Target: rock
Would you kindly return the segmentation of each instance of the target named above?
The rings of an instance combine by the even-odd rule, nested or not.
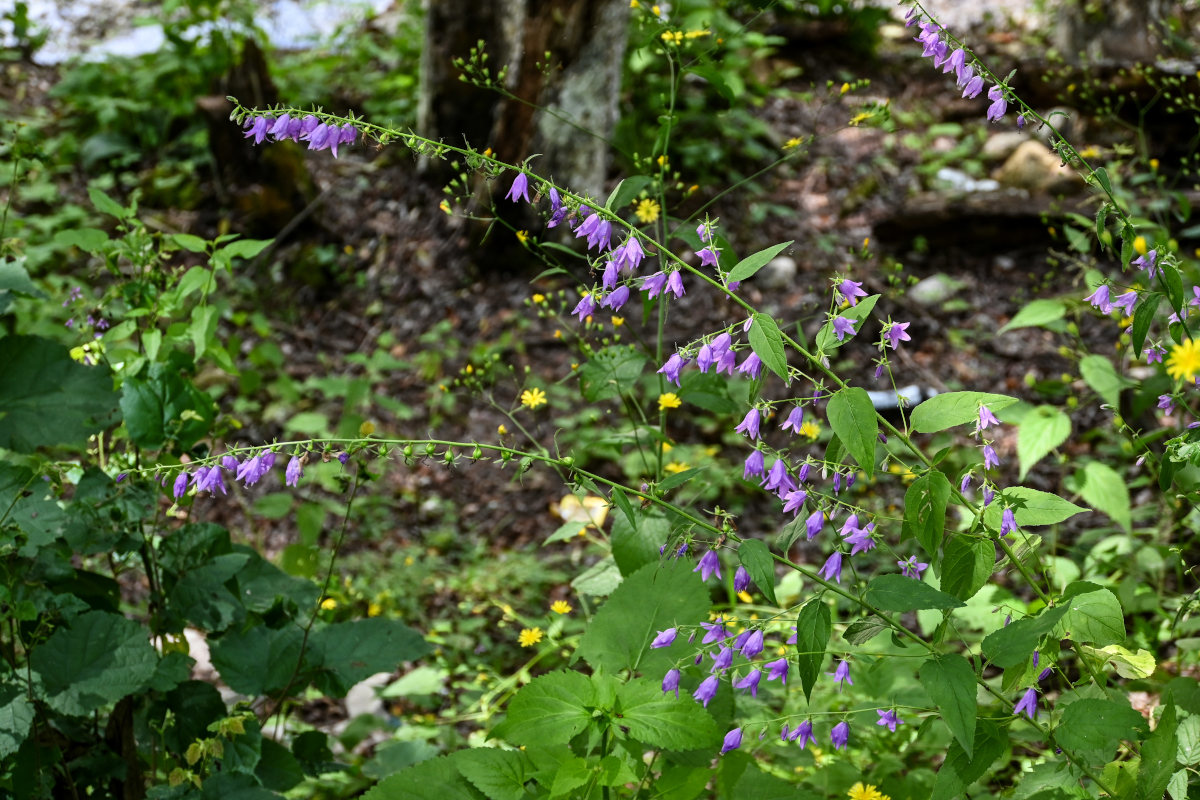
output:
[[[766,264],[755,276],[755,277],[762,288],[776,290],[785,289],[793,286],[797,272],[797,265],[795,260],[787,256],[779,256]]]
[[[943,167],[936,174],[937,179],[948,184],[954,192],[964,194],[995,191],[1000,188],[999,182],[991,179],[976,180],[966,173],[953,168]]]
[[[1081,185],[1082,181],[1073,170],[1060,164],[1059,158],[1040,142],[1031,140],[1020,145],[1004,164],[993,173],[993,177],[1004,186],[1022,189],[1034,194],[1043,193],[1059,193],[1068,191]]]
[[[1014,131],[1006,131],[993,134],[987,138],[980,152],[981,158],[986,161],[1003,161],[1010,157],[1023,143],[1029,140],[1028,134]]]
[[[363,714],[372,714],[383,717],[386,713],[386,708],[379,696],[379,690],[391,682],[392,673],[381,672],[375,674],[352,686],[346,695],[345,700],[347,719],[351,720]]]
[[[928,307],[938,306],[950,298],[966,285],[965,282],[954,279],[947,275],[941,273],[925,278],[919,282],[908,291],[908,297],[917,304]]]

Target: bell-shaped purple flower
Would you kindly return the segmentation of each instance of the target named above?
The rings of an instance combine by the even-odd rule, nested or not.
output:
[[[792,409],[784,421],[781,425],[781,429],[786,431],[790,430],[794,433],[798,433],[803,423],[804,417],[804,410],[802,406],[796,404]]]
[[[730,731],[725,735],[722,747],[720,751],[722,755],[732,750],[738,749],[742,742],[742,729],[739,727]]]
[[[714,654],[710,654],[714,661],[710,672],[715,673],[729,669],[732,664],[733,654],[733,649],[727,646],[723,646]]]
[[[1026,691],[1021,700],[1016,703],[1014,707],[1014,714],[1017,715],[1024,713],[1031,721],[1036,719],[1037,711],[1037,692],[1035,688],[1031,688]]]
[[[674,626],[665,630],[658,632],[651,644],[651,648],[661,648],[670,646],[674,641],[677,635],[677,630]]]
[[[172,492],[175,499],[183,497],[187,490],[189,479],[189,474],[185,471],[181,471],[174,480]]]
[[[678,299],[685,295],[685,291],[680,270],[674,270],[668,275],[666,289],[673,294]]]
[[[879,717],[876,725],[887,727],[891,732],[895,732],[898,725],[902,725],[903,721],[899,719],[894,709],[882,710],[877,709],[876,712]]]
[[[768,662],[765,665],[768,671],[768,681],[775,680],[779,680],[785,685],[789,669],[789,661],[785,658],[780,658],[774,661]]]
[[[701,682],[693,694],[693,698],[702,703],[706,708],[711,699],[715,696],[719,686],[719,681],[716,675],[710,675]]]
[[[735,429],[736,432],[745,434],[752,439],[758,439],[760,435],[760,415],[757,408],[751,408],[747,413],[742,421]]]
[[[815,736],[813,732],[813,727],[811,721],[805,720],[797,727],[793,736],[797,741],[800,748],[804,749],[808,743],[815,742]]]
[[[808,541],[813,539],[820,531],[824,524],[824,514],[819,508],[806,519],[806,533]]]
[[[740,651],[743,657],[751,660],[761,654],[764,648],[764,637],[761,630],[755,629],[740,647]]]
[[[764,455],[760,450],[755,450],[746,458],[745,462],[743,478],[748,479],[752,476],[763,476],[765,468],[764,463]]]
[[[834,677],[835,684],[840,689],[843,682],[848,685],[854,685],[850,675],[850,663],[843,658],[839,663],[832,676]]]
[[[674,691],[676,698],[678,698],[679,692],[679,685],[681,674],[679,669],[671,669],[665,675],[662,682],[662,690],[664,694]]]
[[[523,200],[528,203],[530,200],[528,192],[528,178],[523,172],[519,172],[514,179],[506,198],[512,201]]]
[[[688,361],[677,353],[672,355],[664,365],[658,371],[659,374],[663,374],[666,378],[668,382],[673,383],[676,387],[680,386],[680,373]]]
[[[302,465],[299,457],[294,456],[290,459],[285,471],[285,484],[290,487],[296,487],[300,478],[302,477]]]
[[[739,565],[735,573],[734,580],[734,588],[735,592],[744,592],[749,588],[751,581],[750,575],[744,567]]]
[[[837,750],[843,749],[847,745],[849,737],[849,723],[844,720],[833,727],[831,734],[831,741]]]
[[[762,673],[760,669],[754,668],[745,676],[733,685],[735,689],[748,689],[753,697],[757,698],[757,690],[762,677]]]
[[[714,574],[719,580],[721,577],[719,559],[715,550],[708,550],[701,558],[693,572],[701,572],[702,580],[706,581]]]

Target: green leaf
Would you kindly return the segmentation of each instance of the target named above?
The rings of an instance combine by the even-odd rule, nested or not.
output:
[[[270,738],[261,738],[260,758],[255,769],[255,775],[265,788],[277,792],[285,792],[304,780],[304,772],[299,762],[287,748]]]
[[[827,408],[827,416],[832,430],[870,478],[875,468],[875,448],[879,432],[878,418],[867,391],[858,387],[848,387],[840,390],[830,398]]]
[[[673,560],[663,564],[648,564],[625,579],[596,614],[580,641],[576,656],[586,659],[593,667],[614,673],[622,669],[637,669],[657,631],[682,624],[693,624],[695,619],[706,618],[710,604],[707,591],[698,576],[693,574],[689,564],[679,560]]]
[[[225,585],[246,563],[250,557],[248,553],[230,553],[217,556],[207,563],[186,572],[171,589],[168,596],[170,607],[179,615],[203,629],[215,632],[223,631],[244,618],[245,612],[239,600]]]
[[[816,345],[819,353],[827,353],[840,347],[851,339],[838,341],[832,320],[829,320],[819,331],[816,338]],[[856,305],[841,311],[840,316],[858,323],[867,318],[881,295],[871,295],[860,300]],[[861,325],[855,327],[855,331],[861,331]]]
[[[110,215],[123,220],[132,216],[133,211],[122,206],[110,197],[103,191],[95,186],[88,187],[88,194],[95,209],[101,213]]]
[[[1092,176],[1107,195],[1112,196],[1112,186],[1106,171],[1105,167],[1098,167],[1092,171]]]
[[[650,747],[679,751],[715,747],[719,734],[712,716],[701,706],[689,698],[677,698],[672,694],[663,694],[658,679],[640,679],[622,685],[617,689],[616,718],[613,723],[625,730],[632,739]]]
[[[644,175],[635,175],[620,181],[610,194],[603,208],[611,212],[618,212],[623,209],[629,204],[648,186],[652,184],[652,178]]]
[[[1153,734],[1141,746],[1141,766],[1139,772],[1139,786],[1134,800],[1161,800],[1171,779],[1176,763],[1178,719],[1173,697],[1168,693],[1165,699],[1163,710]]]
[[[861,645],[866,643],[884,631],[892,630],[890,626],[880,617],[873,615],[850,624],[842,634],[843,638],[852,645]]]
[[[623,576],[627,577],[648,564],[657,563],[660,559],[659,549],[669,538],[671,530],[670,523],[661,511],[638,511],[633,512],[636,521],[633,525],[623,516],[614,517],[610,539],[613,556]]]
[[[963,796],[966,789],[986,773],[994,761],[1004,753],[1009,739],[996,724],[982,718],[976,721],[973,753],[969,756],[956,739],[951,744],[944,762],[936,777],[931,800],[949,800]]]
[[[1182,277],[1176,268],[1168,264],[1160,264],[1160,274],[1167,291],[1167,299],[1173,311],[1180,312],[1183,304],[1183,297]]]
[[[1082,254],[1087,254],[1091,248],[1091,238],[1083,231],[1068,225],[1063,225],[1063,231],[1066,236],[1068,243],[1073,250]]]
[[[636,520],[633,509],[623,490],[618,487],[613,487],[610,494],[610,498],[613,505],[620,509],[631,525],[636,525]]]
[[[1008,668],[1024,662],[1037,645],[1040,638],[1051,631],[1070,609],[1070,599],[1061,605],[1045,609],[1037,616],[1018,620],[989,634],[982,642],[982,653],[991,662],[1000,668]]]
[[[598,351],[580,368],[580,386],[584,398],[590,402],[616,398],[633,390],[642,374],[646,358],[642,353],[632,346],[609,346]]]
[[[491,800],[522,800],[528,796],[524,785],[530,778],[528,774],[528,759],[522,751],[487,748],[472,748],[455,753],[457,766],[462,775]]]
[[[194,253],[202,253],[207,251],[207,242],[203,238],[190,234],[179,233],[169,236],[169,240],[183,249],[187,250]]]
[[[0,292],[11,292],[33,297],[45,298],[45,294],[39,291],[22,265],[14,261],[2,261],[0,265]]]
[[[449,756],[442,756],[424,761],[389,775],[361,796],[361,800],[481,800],[486,796],[476,789],[459,771],[458,764],[461,754],[470,751],[460,751]]]
[[[1062,444],[1069,437],[1071,430],[1070,418],[1054,406],[1042,405],[1025,415],[1018,425],[1017,449],[1020,465],[1020,474],[1019,479],[1023,479],[1032,467],[1046,455]]]
[[[571,585],[577,593],[594,596],[606,596],[612,593],[622,582],[622,575],[613,557],[608,557],[601,560],[572,580]]]
[[[1077,646],[1080,652],[1091,657],[1110,663],[1120,677],[1131,679],[1143,679],[1148,678],[1154,673],[1157,663],[1153,654],[1149,650],[1141,649],[1134,653],[1119,645],[1113,644],[1102,647],[1094,647],[1086,645]]]
[[[153,364],[146,378],[130,377],[125,380],[120,403],[130,438],[138,446],[147,449],[159,449],[169,442],[184,450],[189,449],[208,433],[215,414],[214,403],[209,395],[201,391],[175,369],[166,364]]]
[[[211,660],[224,682],[236,692],[252,696],[276,692],[285,688],[297,670],[301,655],[303,631],[291,625],[277,630],[256,624],[243,631],[231,631],[214,640],[209,640]],[[302,686],[291,686],[292,691],[298,691]]]
[[[1146,294],[1136,308],[1132,327],[1131,340],[1135,356],[1140,357],[1142,353],[1146,337],[1152,323],[1157,316],[1157,310],[1163,295],[1157,292],[1151,292]]]
[[[1015,329],[1038,326],[1043,327],[1064,317],[1066,312],[1066,304],[1060,300],[1050,299],[1037,299],[1025,304],[1009,322],[999,329],[998,333],[1003,333]]]
[[[1112,363],[1107,357],[1099,355],[1090,355],[1080,359],[1080,372],[1086,383],[1110,406],[1114,409],[1118,409],[1120,402],[1120,391],[1131,383],[1128,380],[1118,375]]]
[[[773,606],[778,604],[774,591],[775,581],[775,574],[774,561],[766,544],[759,540],[753,539],[744,539],[739,546],[738,555],[742,564],[746,569],[754,583]]]
[[[727,278],[727,282],[744,281],[748,279],[785,249],[793,244],[793,240],[777,244],[743,258],[733,267]]]
[[[55,234],[53,240],[56,244],[71,247],[77,247],[81,250],[91,253],[98,253],[102,252],[104,245],[108,244],[110,240],[108,235],[104,231],[93,228],[77,228],[79,229],[63,230]]]
[[[0,338],[0,447],[24,453],[32,452],[40,447],[63,444],[82,444],[88,436],[113,423],[116,418],[117,397],[112,388],[112,376],[104,366],[86,366],[71,359],[67,348],[51,340],[36,336],[12,335]]]
[[[318,688],[335,697],[343,697],[353,685],[378,672],[392,672],[402,662],[416,660],[433,650],[419,633],[398,620],[376,617],[335,623],[315,631],[309,638],[309,651],[306,656],[314,666],[322,670],[314,681]]]
[[[560,670],[536,678],[518,691],[509,704],[506,717],[493,731],[493,735],[518,745],[529,746],[567,743],[585,728],[592,719],[592,711],[597,703],[597,691],[592,679],[580,673]]]
[[[1068,634],[1073,642],[1092,644],[1098,647],[1123,644],[1126,638],[1123,610],[1115,594],[1109,590],[1088,582],[1080,581],[1067,585],[1063,597],[1071,599],[1070,610],[1058,628],[1064,638]]]
[[[980,392],[950,392],[936,395],[913,408],[910,420],[913,430],[920,433],[931,433],[941,431],[961,424],[977,422],[979,407],[986,404],[993,413],[1017,402],[1017,398],[1005,395]]]
[[[1129,534],[1132,524],[1130,495],[1125,479],[1111,467],[1099,461],[1091,461],[1083,467],[1079,495],[1094,508],[1108,515]]]
[[[963,601],[969,600],[986,584],[992,573],[995,566],[995,545],[988,539],[959,533],[946,540],[941,568],[941,589]]]
[[[937,707],[943,720],[962,748],[967,759],[972,758],[976,728],[977,707],[976,694],[976,676],[969,662],[962,656],[955,653],[943,653],[932,657],[921,666],[918,676],[921,684]]]
[[[1146,727],[1146,720],[1126,702],[1089,698],[1076,701],[1065,707],[1060,721],[1054,729],[1055,742],[1062,748],[1074,751],[1089,751],[1106,756],[1116,750],[1122,740],[1137,741],[1137,731]]]
[[[748,337],[752,349],[769,369],[784,380],[788,381],[787,363],[783,345],[782,334],[773,318],[765,314],[755,313]]]
[[[71,716],[84,716],[143,689],[154,675],[159,658],[150,644],[146,629],[124,616],[98,611],[90,611],[72,620],[69,626],[58,630],[30,654],[30,666],[41,676],[41,688],[49,706],[60,713]]]
[[[905,495],[905,514],[902,526],[902,537],[906,539],[915,537],[929,556],[936,562],[945,527],[946,508],[952,491],[948,478],[940,470],[931,469],[913,481]]]
[[[831,613],[827,604],[818,596],[803,605],[797,619],[797,641],[796,645],[798,673],[807,699],[811,698],[811,692],[821,674],[821,668],[832,630]]]
[[[866,601],[876,608],[888,611],[903,612],[927,609],[949,609],[961,607],[965,604],[954,596],[942,592],[918,580],[901,575],[891,574],[877,577],[869,582],[866,594]]]
[[[252,259],[272,244],[272,240],[242,239],[229,244],[217,251],[224,261],[234,258]]]
[[[36,713],[34,707],[29,701],[21,687],[14,684],[0,684],[0,759],[6,759],[18,751],[22,744],[26,740]]]
[[[1019,526],[1031,526],[1055,524],[1089,510],[1064,499],[1055,494],[1018,486],[1005,489],[1001,494],[1004,503],[991,503],[985,511],[984,518],[989,527],[998,529],[1004,505],[1013,506],[1015,520]]]

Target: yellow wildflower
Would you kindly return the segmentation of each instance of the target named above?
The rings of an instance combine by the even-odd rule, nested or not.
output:
[[[544,303],[546,299],[544,295],[540,293],[536,293],[532,295],[532,302],[536,304],[540,304]]]
[[[521,647],[529,647],[534,645],[541,641],[544,635],[542,630],[538,627],[526,628],[521,631],[518,638],[518,642]]]
[[[521,404],[531,410],[533,410],[548,402],[545,392],[541,388],[536,387],[529,389],[522,392],[520,399]]]
[[[630,0],[630,8],[634,8],[635,9],[640,7],[640,5],[639,0]]]
[[[705,37],[711,35],[711,31],[704,29],[695,29],[687,31],[686,36],[689,39],[693,39]]]
[[[1152,157],[1148,163],[1152,170],[1157,170],[1160,163],[1158,159]]]
[[[337,602],[334,598],[328,597],[321,601],[320,606],[322,610],[332,610],[337,607]]]
[[[1174,379],[1192,382],[1200,371],[1200,340],[1190,339],[1181,344],[1173,346],[1166,363],[1167,374]]]
[[[844,82],[840,88],[840,94],[844,95],[849,92],[851,88],[849,82]]]
[[[453,213],[450,205],[448,201],[442,200],[439,205],[439,209],[448,215]]]
[[[753,599],[751,595],[745,591],[741,591],[737,593],[737,597],[744,603],[752,603]]]
[[[668,44],[673,44],[678,45],[682,43],[684,36],[683,32],[679,31],[666,31],[661,34],[662,40]]]
[[[624,324],[624,318],[614,314],[611,318],[612,325],[615,327],[619,327]]]
[[[819,426],[811,420],[803,422],[799,431],[799,434],[808,438],[813,441],[819,436],[820,430]]]
[[[1133,248],[1136,253],[1140,255],[1145,255],[1148,251],[1148,245],[1145,237],[1138,235],[1133,242]]]
[[[529,234],[528,230],[518,230],[515,235],[522,244],[526,243],[529,238]]]
[[[883,796],[874,785],[865,785],[860,781],[851,787],[847,795],[850,800],[882,800]]]
[[[367,613],[368,617],[376,617],[381,615],[383,611],[382,605],[377,602],[371,601],[368,606]]]
[[[686,471],[691,468],[686,462],[671,461],[663,466],[664,471],[671,474],[676,474]]]
[[[665,168],[667,166],[669,159],[665,154],[659,156],[656,160],[657,164],[661,167]]]
[[[559,600],[552,603],[550,607],[551,611],[563,615],[570,613],[572,610],[572,606],[567,601]]]
[[[502,436],[508,434],[508,429],[504,424],[500,424],[497,429],[498,435]]]
[[[637,203],[635,213],[640,222],[644,224],[649,224],[654,222],[659,218],[661,207],[656,201],[648,198],[644,198]]]
[[[781,149],[788,150],[794,149],[803,143],[803,137],[793,137],[785,142]]]
[[[660,411],[665,411],[669,409],[679,408],[682,404],[681,400],[674,392],[667,392],[660,395],[658,399],[658,406]]]

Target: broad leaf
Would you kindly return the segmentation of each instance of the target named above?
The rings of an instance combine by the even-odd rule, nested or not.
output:
[[[995,546],[991,540],[959,533],[954,535],[945,543],[941,571],[941,589],[963,601],[969,600],[986,584],[993,571],[996,559]]]
[[[741,259],[730,272],[727,278],[727,282],[743,281],[748,279],[785,249],[793,244],[793,240],[777,244]]]
[[[827,605],[821,598],[817,597],[807,602],[800,610],[796,625],[797,639],[796,647],[797,655],[797,670],[807,699],[811,697],[811,692],[821,674],[821,668],[832,629],[831,613]]]
[[[1091,461],[1083,467],[1079,490],[1080,496],[1094,508],[1105,513],[1124,529],[1127,534],[1131,533],[1132,519],[1130,497],[1127,482],[1116,470],[1104,463],[1097,461]]]
[[[787,362],[783,344],[782,334],[773,318],[766,314],[756,313],[748,335],[749,342],[754,352],[761,360],[765,366],[785,381],[788,381],[788,373]]]
[[[1138,731],[1146,727],[1145,718],[1126,703],[1103,699],[1088,698],[1075,701],[1064,708],[1061,720],[1054,730],[1055,740],[1060,747],[1075,751],[1091,751],[1094,761],[1106,760],[1117,748],[1122,740],[1137,741]]]
[[[580,386],[585,399],[591,402],[619,397],[623,393],[632,391],[641,375],[647,358],[633,346],[610,346],[597,351],[580,369]]]
[[[862,331],[861,322],[868,317],[881,295],[871,295],[862,299],[854,306],[841,310],[838,316],[855,322],[855,332]],[[816,337],[816,346],[819,353],[827,353],[840,347],[851,340],[849,335],[840,342],[837,338],[833,320],[829,320],[819,331]]]
[[[1113,364],[1107,357],[1099,355],[1089,355],[1080,360],[1080,372],[1085,381],[1109,406],[1115,410],[1119,408],[1120,400],[1120,391],[1130,385],[1129,381],[1118,374]]]
[[[506,719],[493,730],[493,734],[518,745],[555,744],[566,743],[585,728],[592,719],[592,712],[597,702],[596,688],[591,678],[578,672],[557,671],[536,678],[518,691],[509,704]]]
[[[893,629],[881,617],[873,615],[854,622],[847,626],[842,635],[843,639],[853,645],[862,645],[881,633]]]
[[[309,652],[305,657],[320,670],[314,683],[330,695],[337,697],[343,697],[353,685],[378,672],[392,672],[403,662],[417,660],[432,649],[419,633],[398,620],[376,617],[335,623],[313,632],[309,639]]]
[[[847,387],[836,392],[828,402],[827,415],[832,430],[870,478],[875,468],[875,448],[879,432],[878,419],[868,393],[860,387]]]
[[[35,336],[13,335],[0,339],[0,447],[27,453],[44,446],[84,443],[88,436],[115,422],[117,402],[110,372],[104,366],[86,366],[73,360],[67,348],[51,340]]]
[[[212,399],[171,367],[161,364],[153,364],[146,378],[136,377],[127,378],[122,389],[121,407],[130,437],[140,448],[157,449],[169,442],[176,443],[181,450],[189,449],[201,438],[207,434],[215,413]]]
[[[596,667],[612,674],[622,669],[638,669],[656,631],[683,624],[693,624],[696,619],[706,618],[710,603],[707,591],[699,575],[693,574],[690,563],[682,560],[673,560],[663,564],[656,563],[646,565],[622,581],[591,621],[579,644],[577,655]]]
[[[914,481],[905,494],[905,512],[902,528],[903,538],[915,537],[929,556],[936,561],[945,526],[946,509],[952,490],[948,479],[940,470],[931,469]]]
[[[1069,437],[1071,430],[1070,418],[1054,406],[1043,405],[1036,408],[1022,419],[1018,427],[1017,451],[1020,464],[1020,480],[1024,478],[1031,468],[1046,455],[1062,444]]]
[[[1013,506],[1015,520],[1020,527],[1056,524],[1088,510],[1062,498],[1055,494],[1018,486],[1004,489],[1002,493],[1003,503],[994,502],[985,509],[984,520],[990,528],[999,529],[1003,505]]]
[[[461,753],[470,751],[462,751],[448,756],[442,756],[419,763],[388,776],[362,795],[362,800],[452,800],[483,800],[486,796],[472,785],[460,772],[457,765]]]
[[[1176,761],[1177,745],[1176,737],[1178,724],[1177,711],[1172,697],[1168,694],[1165,701],[1163,712],[1153,733],[1141,746],[1141,767],[1139,771],[1139,785],[1134,800],[1161,800],[1174,771]]]
[[[975,674],[969,662],[962,656],[955,653],[945,653],[934,656],[922,665],[919,672],[919,680],[938,708],[942,718],[962,748],[968,761],[973,755],[977,710],[976,692],[977,686]]]
[[[244,631],[233,631],[209,642],[212,663],[228,686],[239,693],[256,696],[284,689],[295,674],[301,657],[302,631],[292,624],[280,629],[272,629],[259,624]],[[293,692],[302,687],[292,686]]]
[[[980,392],[950,392],[937,395],[921,403],[913,409],[910,419],[913,430],[920,433],[933,433],[959,425],[977,422],[979,407],[985,404],[993,413],[1017,402],[1016,398],[1005,395]]]
[[[919,580],[901,575],[891,574],[877,577],[869,582],[866,594],[866,601],[876,608],[888,611],[903,612],[927,609],[951,609],[965,605],[958,598],[940,591]]]
[[[1072,641],[1094,645],[1098,647],[1125,643],[1126,636],[1123,611],[1119,601],[1112,591],[1083,581],[1069,584],[1063,595],[1071,601],[1070,610],[1057,629],[1064,638],[1069,635]]]
[[[738,555],[742,564],[746,569],[754,583],[773,606],[778,604],[774,591],[775,581],[774,561],[767,546],[762,541],[754,539],[746,539],[739,545]]]
[[[1002,333],[1016,329],[1035,326],[1044,326],[1063,318],[1066,312],[1066,304],[1059,300],[1049,299],[1037,299],[1030,302],[1020,309],[1009,322],[999,329],[998,333]]]
[[[13,684],[0,684],[0,759],[5,759],[17,752],[29,734],[35,715],[35,709],[20,686]]]
[[[983,655],[996,666],[1007,668],[1023,662],[1028,658],[1042,636],[1050,632],[1066,614],[1070,608],[1070,600],[1056,607],[1043,609],[1038,616],[1018,620],[990,634],[984,638],[982,645]]]
[[[671,750],[690,750],[715,746],[718,740],[718,732],[712,716],[700,705],[688,698],[677,698],[672,694],[662,692],[658,681],[653,679],[640,679],[620,686],[617,691],[616,722],[633,739],[649,747]]]
[[[633,525],[625,516],[614,516],[611,537],[612,554],[622,574],[627,577],[646,565],[659,562],[660,556],[660,548],[667,540],[670,535],[670,523],[662,512],[637,510],[632,512],[635,521]],[[574,524],[576,531],[580,526],[579,522]]]
[[[61,628],[30,653],[30,666],[39,674],[46,702],[58,712],[72,716],[84,716],[143,689],[154,675],[159,660],[142,626],[124,616],[98,611],[91,611],[73,619],[69,627]]]
[[[986,773],[994,761],[1005,752],[1008,742],[1007,733],[1002,731],[996,724],[985,719],[978,719],[976,724],[973,753],[968,755],[957,740],[952,742],[944,762],[936,777],[931,800],[949,800],[963,796],[966,789]]]
[[[523,752],[515,750],[503,750],[496,748],[472,748],[457,752],[455,760],[461,774],[491,800],[522,800],[528,796],[524,785],[528,780],[528,760]]]

